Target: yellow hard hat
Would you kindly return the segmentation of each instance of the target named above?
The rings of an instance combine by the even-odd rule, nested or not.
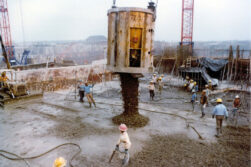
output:
[[[222,103],[222,99],[221,98],[217,98],[216,102],[218,103]]]
[[[162,77],[157,78],[160,80],[162,80]]]
[[[156,74],[152,74],[155,76],[156,76]]]
[[[209,80],[209,84],[210,83],[213,81]]]
[[[67,162],[64,158],[60,157],[58,158],[54,161],[54,163],[53,167],[65,167]]]
[[[194,82],[195,85],[198,83]]]
[[[161,77],[164,77],[164,74],[162,74]]]
[[[192,78],[190,81],[191,82],[193,82]]]
[[[186,85],[188,84],[184,84],[184,87],[188,86]]]

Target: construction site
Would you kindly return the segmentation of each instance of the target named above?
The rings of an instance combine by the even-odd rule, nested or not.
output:
[[[0,64],[0,167],[45,167],[49,166],[58,167],[114,167],[123,166],[134,167],[211,166],[234,167],[251,167],[250,145],[251,141],[250,120],[251,83],[250,79],[251,53],[251,38],[247,41],[217,42],[208,41],[198,42],[193,38],[195,9],[197,0],[179,0],[182,5],[180,23],[181,25],[179,42],[171,42],[159,41],[154,38],[159,26],[157,21],[159,16],[158,9],[161,2],[149,0],[140,2],[146,7],[128,6],[119,6],[119,0],[109,1],[109,6],[103,14],[106,19],[107,35],[90,35],[85,40],[51,41],[15,42],[11,34],[12,25],[8,8],[7,0],[0,0],[0,37],[2,58]],[[22,4],[27,0],[19,0],[19,10],[22,11]],[[23,13],[20,17],[23,25]]]

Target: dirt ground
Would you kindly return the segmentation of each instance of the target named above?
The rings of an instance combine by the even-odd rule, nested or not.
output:
[[[6,150],[17,154],[26,157],[37,155],[42,153],[62,143],[71,142],[78,144],[82,148],[82,152],[71,162],[74,167],[81,167],[90,166],[97,167],[120,166],[121,161],[116,154],[113,159],[111,164],[107,163],[114,148],[119,136],[118,127],[111,122],[113,117],[122,113],[123,109],[123,104],[121,94],[120,82],[119,80],[99,84],[95,84],[93,92],[98,107],[89,109],[89,103],[80,103],[77,96],[75,100],[74,88],[50,93],[45,93],[43,98],[30,100],[19,102],[0,110],[0,150]],[[215,103],[211,103],[206,109],[206,117],[201,120],[200,105],[195,106],[195,112],[192,112],[192,105],[189,103],[191,94],[183,91],[175,86],[179,84],[167,82],[161,95],[157,92],[154,101],[150,101],[149,94],[147,87],[147,79],[140,80],[139,97],[139,113],[149,118],[148,124],[141,128],[129,128],[128,133],[132,143],[132,147],[129,151],[131,157],[129,166],[244,166],[250,166],[250,113],[249,109],[242,112],[239,118],[239,128],[231,128],[231,119],[224,121],[223,136],[219,138],[215,138],[215,119],[211,119],[211,112]],[[65,157],[68,161],[68,167],[71,157],[79,150],[73,146],[63,146],[41,157],[28,160],[30,166],[37,167],[52,166],[54,159],[59,156]],[[0,156],[0,166],[6,166],[25,167],[24,161],[11,161]],[[211,97],[212,100],[217,97],[222,97],[227,107],[231,109],[231,100],[236,93],[222,93]],[[246,101],[250,101],[250,94],[241,95]],[[195,128],[199,134],[203,137],[203,140],[199,139],[198,135],[191,127]],[[249,108],[249,103],[245,104]]]

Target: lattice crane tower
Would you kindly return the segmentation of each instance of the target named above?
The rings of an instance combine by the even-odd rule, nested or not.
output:
[[[7,0],[0,0],[0,31],[6,50],[8,56],[13,56],[12,47],[12,41],[10,27],[9,17],[8,13]]]
[[[181,45],[190,45],[192,48],[193,44],[193,24],[194,6],[194,0],[182,0],[182,17],[181,34]]]

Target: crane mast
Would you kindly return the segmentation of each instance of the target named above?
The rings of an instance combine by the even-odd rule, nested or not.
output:
[[[3,43],[5,47],[8,57],[12,57],[13,55],[12,41],[11,34],[9,18],[7,2],[7,0],[0,0],[0,31],[2,38]]]
[[[185,46],[190,46],[191,50],[193,46],[193,24],[194,6],[194,0],[182,0],[182,17],[181,34],[181,40],[180,45],[182,46],[187,45]]]

